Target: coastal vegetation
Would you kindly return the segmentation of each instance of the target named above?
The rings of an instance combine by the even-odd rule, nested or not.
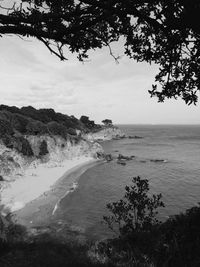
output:
[[[104,119],[106,120],[102,120],[102,122],[104,125],[109,127],[113,125],[112,120],[108,119]]]
[[[155,83],[149,91],[151,97],[156,96],[161,103],[167,98],[182,99],[188,104],[196,104],[198,100],[200,77],[199,72],[200,28],[197,22],[200,10],[200,4],[198,0],[193,0],[192,5],[190,0],[126,1],[113,1],[85,0],[79,1],[47,0],[22,0],[20,4],[16,3],[9,8],[0,5],[0,35],[9,34],[25,37],[34,37],[45,45],[50,51],[61,59],[65,60],[65,47],[72,53],[77,53],[78,60],[83,61],[88,58],[88,50],[107,47],[115,60],[119,61],[120,57],[114,54],[111,46],[113,42],[121,42],[125,53],[128,57],[139,62],[156,63],[159,67],[159,72],[155,78]],[[29,236],[25,228],[15,223],[10,215],[0,217],[0,266],[51,266],[116,266],[195,267],[200,266],[200,258],[199,254],[200,246],[200,206],[194,207],[181,214],[172,217],[161,223],[156,219],[157,209],[163,207],[161,195],[149,196],[148,180],[143,180],[139,177],[135,177],[132,187],[126,187],[125,198],[107,205],[112,215],[103,218],[109,227],[117,233],[116,238],[95,244],[82,244],[61,240],[51,236],[43,234],[33,237]],[[36,109],[32,107],[17,108],[0,105],[0,138],[7,149],[16,151],[29,159],[35,155],[30,142],[29,136],[49,135],[53,139],[55,135],[75,143],[80,140],[77,130],[86,134],[97,131],[102,127],[97,125],[86,116],[82,116],[80,120],[74,117],[58,113],[51,109]],[[5,150],[4,156],[0,156],[0,164],[1,170],[8,170],[8,162],[17,165],[12,156]],[[41,140],[38,156],[42,157],[49,152],[48,144],[45,140]],[[4,177],[0,175],[0,180],[4,182]],[[89,256],[92,250],[93,257]]]
[[[82,116],[80,120],[74,117],[55,112],[53,109],[36,109],[30,106],[20,108],[7,106],[5,105],[0,105],[0,139],[2,140],[6,147],[15,149],[19,152],[26,156],[33,156],[33,152],[29,142],[25,136],[35,135],[36,136],[44,135],[55,136],[55,135],[60,136],[65,139],[77,139],[76,129],[84,133],[94,131],[97,129],[101,129],[101,126],[94,123],[94,121],[90,121],[88,117]],[[45,151],[45,141],[42,141],[41,146],[41,155],[48,151],[48,147]],[[88,119],[85,122],[83,119],[84,117]]]
[[[181,266],[192,267],[199,266],[200,262],[199,252],[200,246],[200,233],[199,229],[200,219],[200,206],[194,207],[181,214],[171,217],[164,222],[158,221],[157,216],[160,209],[165,207],[161,195],[150,195],[150,191],[148,180],[137,177],[133,177],[131,186],[126,186],[124,198],[118,201],[108,204],[107,207],[111,215],[104,217],[104,223],[116,234],[115,238],[93,243],[92,242],[80,243],[77,240],[65,239],[52,233],[38,233],[35,235],[30,234],[24,226],[17,224],[10,213],[6,215],[1,214],[0,219],[0,266],[18,266],[22,267],[49,266],[124,266],[183,267]],[[33,144],[38,137],[46,135],[50,137],[40,140],[38,148],[38,158],[46,155],[55,147],[48,147],[49,138],[54,138],[58,135],[63,140],[70,140],[74,142],[81,139],[80,132],[89,138],[98,138],[98,129],[102,130],[105,141],[107,137],[106,132],[112,135],[117,133],[117,139],[126,137],[124,136],[119,136],[117,131],[113,133],[113,127],[103,126],[97,125],[86,116],[82,116],[79,121],[73,116],[69,116],[58,113],[51,109],[42,109],[38,110],[30,107],[17,108],[0,105],[0,139],[10,151],[17,151],[25,157],[29,159],[35,156],[35,146],[32,150]],[[13,165],[19,167],[15,161],[14,154],[10,155],[5,153],[0,157],[1,171]],[[132,160],[134,156],[129,157],[119,154],[117,160],[122,162]],[[112,161],[112,156],[107,154],[107,161]],[[59,143],[64,150],[64,142]],[[4,182],[4,177],[0,176],[1,182]],[[102,151],[96,154],[102,155]],[[32,138],[34,135],[36,139]]]
[[[94,267],[99,266],[105,267],[120,266],[127,267],[131,266],[136,267],[140,266],[145,267],[198,267],[200,263],[199,248],[200,250],[200,233],[199,229],[200,219],[200,206],[194,207],[181,214],[172,217],[163,222],[158,221],[156,217],[159,208],[164,208],[161,194],[150,196],[148,180],[135,177],[132,181],[132,185],[125,188],[125,194],[124,198],[116,202],[107,204],[112,215],[104,217],[104,221],[116,234],[115,238],[98,242],[95,244],[91,242],[80,243],[75,240],[67,240],[48,233],[41,233],[37,235],[30,235],[23,226],[16,224],[10,215],[0,217],[0,266],[5,267],[13,266],[26,267],[37,267],[86,266]]]
[[[184,266],[188,267],[199,266],[200,262],[200,257],[198,252],[200,248],[200,232],[198,226],[200,222],[200,207],[199,205],[188,210],[184,213],[170,217],[167,221],[162,222],[157,219],[158,211],[165,206],[162,200],[162,194],[149,196],[149,183],[147,179],[142,179],[139,177],[134,177],[131,186],[126,186],[124,198],[116,202],[110,203],[106,206],[112,214],[109,216],[105,216],[104,221],[112,231],[116,234],[116,238],[99,243],[99,250],[116,266],[139,266],[172,267],[180,267]]]
[[[53,184],[62,176],[64,172],[82,164],[88,164],[105,158],[102,146],[95,140],[111,140],[113,135],[121,135],[120,130],[115,127],[110,128],[106,128],[102,125],[95,124],[95,122],[90,120],[88,116],[81,116],[81,120],[74,117],[56,112],[52,109],[36,109],[30,106],[19,108],[0,105],[0,174],[2,178],[1,187],[1,204],[3,204],[3,212],[13,211],[23,207],[29,202],[43,194],[45,190],[48,191]],[[40,186],[36,183],[40,181]]]

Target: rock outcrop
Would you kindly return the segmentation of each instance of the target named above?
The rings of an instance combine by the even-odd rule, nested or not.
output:
[[[71,159],[83,156],[97,158],[103,158],[110,162],[112,159],[111,155],[105,155],[101,145],[96,141],[101,141],[110,140],[114,138],[124,138],[125,136],[117,127],[107,127],[96,124],[86,116],[82,116],[80,120],[72,116],[68,116],[60,113],[56,113],[53,109],[36,109],[30,106],[21,108],[0,105],[0,176],[4,177],[5,181],[24,175],[24,172],[29,168],[35,168],[40,164],[46,164],[52,166],[56,166],[66,159]]]
[[[101,142],[102,141],[106,141],[116,139],[121,139],[126,137],[125,135],[119,128],[115,127],[104,127],[104,128],[100,130],[95,132],[91,132],[83,135],[83,138],[89,141],[93,141],[91,142],[97,141]]]
[[[97,143],[91,143],[87,141],[81,139],[77,142],[70,140],[66,140],[59,136],[52,137],[47,135],[42,136],[26,136],[26,139],[29,144],[31,149],[33,152],[33,156],[25,156],[21,153],[19,153],[16,149],[8,148],[1,142],[0,145],[0,175],[4,177],[9,180],[13,177],[23,175],[25,170],[30,167],[36,167],[40,164],[47,164],[50,166],[57,166],[66,159],[71,159],[83,156],[85,156],[97,158],[98,153],[103,155],[103,150],[101,146]]]

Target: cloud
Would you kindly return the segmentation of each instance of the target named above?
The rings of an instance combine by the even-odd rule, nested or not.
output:
[[[30,43],[15,37],[1,38],[0,47],[0,55],[1,59],[0,72],[0,89],[1,101],[5,104],[21,106],[28,105],[32,105],[38,108],[53,108],[58,111],[79,117],[84,114],[99,122],[108,117],[112,119],[116,123],[177,123],[181,122],[190,123],[200,122],[200,109],[197,107],[188,108],[183,102],[168,101],[164,104],[159,104],[153,98],[151,100],[147,90],[150,89],[157,71],[157,66],[151,66],[144,63],[137,63],[123,56],[119,64],[116,64],[107,49],[97,50],[90,53],[91,60],[84,64],[80,63],[73,55],[69,55],[69,60],[65,62],[61,62],[54,56],[39,42],[32,39]],[[114,45],[114,49],[117,55],[122,53],[118,46]]]
[[[30,52],[26,47],[26,42],[28,41],[23,41],[20,39],[16,37],[12,37],[12,39],[9,35],[9,37],[5,37],[1,38],[1,42],[0,47],[2,52],[1,54],[2,62],[7,65],[11,68],[15,68],[17,71],[22,68],[23,70],[27,69],[25,68],[32,69],[36,67],[39,68],[41,64],[41,62],[37,57],[37,56]]]

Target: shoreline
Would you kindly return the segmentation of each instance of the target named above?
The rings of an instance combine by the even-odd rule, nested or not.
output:
[[[81,163],[66,171],[57,180],[51,187],[50,190],[47,190],[41,195],[35,199],[27,203],[23,208],[13,212],[13,216],[18,223],[25,226],[29,231],[32,227],[34,229],[43,227],[48,228],[50,224],[55,223],[56,217],[56,211],[59,206],[59,203],[66,195],[75,191],[78,185],[77,183],[81,175],[89,169],[103,162],[100,160],[90,158],[87,162]]]
[[[33,201],[44,194],[52,188],[62,177],[67,175],[67,173],[71,173],[75,169],[88,164],[89,163],[97,161],[97,160],[91,157],[81,156],[83,157],[78,157],[73,159],[69,159],[52,166],[48,164],[41,164],[35,168],[31,168],[27,169],[24,175],[8,183],[1,191],[1,204],[5,213],[8,212],[15,212],[25,207],[28,203]]]

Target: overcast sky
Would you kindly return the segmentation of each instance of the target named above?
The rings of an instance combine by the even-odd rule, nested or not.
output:
[[[68,55],[69,61],[62,62],[54,56],[41,44],[37,41],[24,41],[15,36],[10,37],[4,37],[0,39],[0,89],[1,103],[9,105],[24,106],[31,105],[37,108],[53,108],[57,111],[70,115],[74,115],[79,118],[83,114],[88,116],[98,122],[106,118],[112,119],[114,123],[140,123],[157,124],[161,123],[168,124],[196,124],[200,123],[200,106],[186,106],[183,101],[168,100],[164,103],[158,103],[155,98],[150,98],[148,91],[151,87],[157,70],[157,66],[150,66],[145,63],[137,63],[123,56],[118,65],[109,54],[108,49],[98,50],[91,53],[89,62],[83,64],[78,61],[75,56]],[[122,53],[117,46],[113,48],[117,55]]]

